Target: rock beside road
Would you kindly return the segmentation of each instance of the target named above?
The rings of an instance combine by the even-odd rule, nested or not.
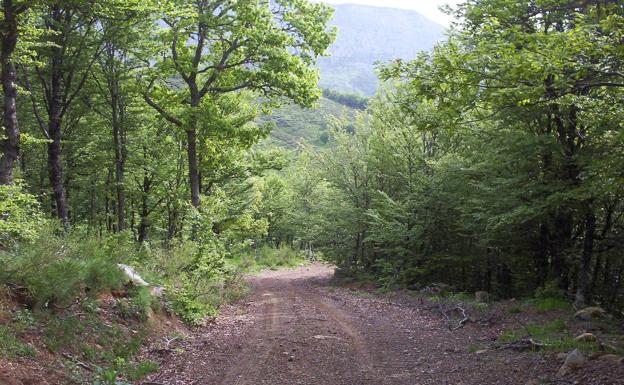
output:
[[[560,376],[564,376],[568,374],[577,369],[581,368],[587,361],[586,357],[578,350],[576,349],[568,354],[563,364],[559,370],[557,374]]]
[[[577,342],[596,342],[599,340],[598,339],[594,334],[590,333],[583,333],[579,335],[573,339]]]
[[[606,315],[606,311],[599,307],[588,307],[578,311],[574,314],[574,318],[586,321],[589,321],[601,318]]]

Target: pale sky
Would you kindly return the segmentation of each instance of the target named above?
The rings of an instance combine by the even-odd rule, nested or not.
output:
[[[452,6],[460,3],[463,0],[316,0],[334,4],[338,4],[349,3],[398,8],[415,10],[431,20],[443,25],[449,26],[452,19],[448,16],[438,10],[438,7],[448,4]]]

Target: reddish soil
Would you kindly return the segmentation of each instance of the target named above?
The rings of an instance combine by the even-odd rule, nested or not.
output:
[[[256,385],[260,384],[317,385],[413,385],[556,384],[607,385],[624,384],[624,366],[621,362],[598,359],[566,377],[556,377],[561,361],[552,353],[522,352],[503,350],[482,354],[472,352],[475,346],[488,346],[504,330],[510,328],[510,315],[501,315],[489,325],[468,324],[460,329],[451,332],[440,314],[430,311],[422,301],[408,296],[400,297],[378,296],[331,285],[332,268],[321,264],[285,271],[267,272],[250,278],[253,293],[245,301],[225,308],[213,324],[197,329],[190,338],[170,340],[165,348],[150,349],[149,357],[161,361],[161,370],[142,383],[146,385]]]

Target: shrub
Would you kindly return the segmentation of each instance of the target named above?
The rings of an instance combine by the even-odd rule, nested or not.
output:
[[[0,325],[0,356],[5,357],[11,358],[18,357],[34,357],[35,353],[34,349],[30,346],[22,342],[9,327],[4,325]]]
[[[158,363],[148,360],[146,361],[142,361],[134,365],[130,365],[126,370],[126,375],[129,380],[134,381],[140,380],[142,379],[151,373],[156,371],[159,367]]]
[[[274,270],[281,268],[294,267],[306,262],[307,261],[304,256],[303,253],[299,252],[288,246],[284,246],[277,248],[275,248],[265,245],[252,252],[253,254],[247,257],[247,270],[261,270],[266,268]]]
[[[540,287],[535,290],[535,298],[539,299],[548,298],[564,298],[565,294],[565,291],[559,287],[557,280],[551,280],[553,281],[546,282],[544,286]]]
[[[14,185],[0,185],[0,247],[9,248],[14,246],[16,242],[32,240],[36,238],[39,232],[41,224],[44,220],[38,202],[34,196],[23,192],[20,186]]]
[[[201,325],[208,316],[217,316],[217,309],[208,301],[206,301],[206,295],[199,295],[194,288],[188,286],[180,288],[172,287],[168,288],[168,298],[174,312],[180,316],[184,321],[193,325]]]
[[[200,243],[188,240],[176,243],[165,249],[156,247],[145,247],[142,251],[141,258],[145,270],[150,272],[151,276],[147,275],[148,280],[162,282],[166,289],[165,296],[171,310],[177,314],[185,321],[192,324],[201,324],[206,317],[215,316],[218,308],[223,301],[225,288],[229,282],[232,272],[226,267],[225,260],[226,251],[220,239],[214,236],[210,237],[205,236]]]
[[[543,298],[535,299],[533,303],[536,308],[538,312],[546,312],[556,310],[567,310],[571,308],[570,304],[567,300],[560,298],[552,298],[546,297],[548,298]]]
[[[70,235],[64,238],[59,237],[48,231],[43,233],[33,242],[23,244],[16,248],[13,254],[0,253],[0,261],[5,267],[0,274],[0,283],[16,285],[25,288],[30,298],[30,303],[33,307],[42,308],[52,305],[59,306],[67,306],[79,296],[83,296],[87,293],[95,295],[100,292],[117,288],[123,283],[123,275],[116,265],[116,260],[110,257],[105,247],[101,247],[102,243],[98,238],[83,238]]]

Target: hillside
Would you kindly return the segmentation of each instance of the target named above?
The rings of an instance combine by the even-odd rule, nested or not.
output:
[[[397,58],[412,59],[421,51],[430,49],[444,38],[444,27],[428,19],[415,11],[389,8],[348,4],[334,5],[335,12],[332,24],[338,28],[338,35],[336,41],[329,49],[331,56],[320,60],[319,64],[321,71],[321,87],[345,92],[358,93],[371,96],[375,93],[377,82],[374,66],[375,62],[386,62]]]
[[[326,134],[332,117],[340,118],[353,116],[354,110],[348,107],[326,98],[321,98],[316,107],[308,109],[302,108],[295,105],[286,105],[274,111],[272,115],[261,118],[262,122],[273,122],[275,126],[271,133],[269,140],[270,143],[289,148],[295,147],[300,143],[304,142],[319,146],[323,145],[327,138]]]
[[[438,42],[444,38],[444,27],[413,11],[408,10],[348,4],[334,5],[335,12],[332,24],[338,28],[337,40],[329,49],[331,56],[319,60],[321,75],[320,87],[326,90],[369,96],[374,95],[378,82],[374,63],[388,61],[398,58],[411,59],[421,51],[430,49]],[[316,108],[303,109],[293,105],[278,109],[270,116],[261,120],[274,122],[276,126],[271,135],[269,142],[291,148],[303,140],[314,145],[323,145],[329,123],[327,117],[343,117],[353,115],[353,109],[323,97]]]

